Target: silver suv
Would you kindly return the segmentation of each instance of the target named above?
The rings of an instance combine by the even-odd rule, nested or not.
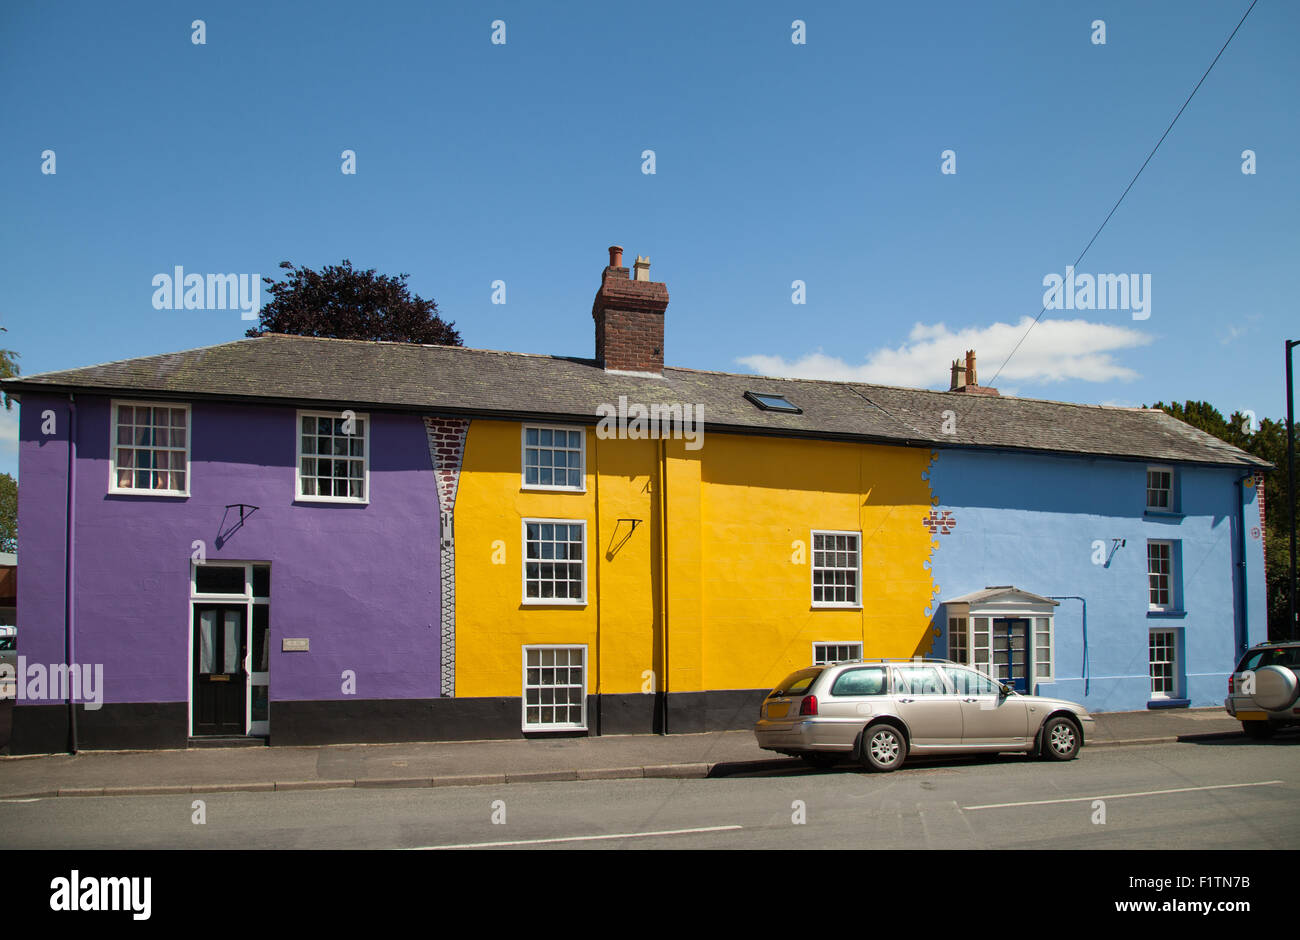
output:
[[[1261,739],[1270,737],[1277,728],[1300,723],[1300,708],[1297,700],[1300,696],[1300,642],[1290,641],[1278,643],[1257,645],[1246,652],[1229,678],[1225,710],[1241,722],[1244,733],[1253,738]]]
[[[1036,753],[1049,760],[1071,760],[1085,742],[1084,728],[1091,730],[1093,720],[1082,706],[1068,701],[1023,695],[969,667],[942,659],[856,661],[795,671],[765,698],[754,730],[760,748],[798,757],[815,766],[829,766],[851,756],[873,771],[893,771],[911,755],[1014,751]]]

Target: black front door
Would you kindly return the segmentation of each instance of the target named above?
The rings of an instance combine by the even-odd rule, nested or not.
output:
[[[993,656],[995,677],[1023,693],[1029,693],[1028,672],[1028,647],[1029,621],[1025,619],[993,619]]]
[[[193,716],[193,734],[246,734],[246,676],[244,667],[246,626],[244,605],[196,604],[194,608]]]

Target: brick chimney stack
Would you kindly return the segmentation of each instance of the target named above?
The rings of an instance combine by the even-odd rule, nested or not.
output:
[[[595,357],[607,371],[651,373],[659,376],[663,371],[664,317],[669,298],[665,283],[649,281],[650,258],[636,257],[636,279],[629,278],[629,269],[622,265],[623,247],[612,245],[609,249],[609,264],[602,273],[602,282],[593,303],[592,314],[595,322],[596,344]]]
[[[976,394],[990,396],[999,396],[998,391],[994,388],[977,386],[976,355],[974,350],[966,350],[964,365],[960,360],[953,360],[951,367],[951,378],[950,391],[969,394]]]

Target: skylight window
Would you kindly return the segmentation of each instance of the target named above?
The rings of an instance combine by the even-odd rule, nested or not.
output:
[[[745,391],[744,397],[763,410],[798,414],[802,414],[802,409],[794,405],[781,395],[760,393]]]

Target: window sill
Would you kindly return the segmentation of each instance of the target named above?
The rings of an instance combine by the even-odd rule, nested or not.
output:
[[[1148,702],[1147,709],[1153,709],[1181,708],[1190,706],[1190,699],[1184,698],[1166,698],[1164,699],[1152,699]]]
[[[1150,509],[1149,508],[1144,511],[1143,517],[1149,520],[1168,521],[1181,521],[1186,515],[1180,512]]]
[[[550,607],[573,608],[583,608],[589,605],[586,600],[577,601],[570,601],[550,599],[525,599],[521,601],[521,606],[526,607]]]
[[[1147,615],[1148,618],[1155,618],[1176,619],[1185,618],[1187,614],[1186,610],[1176,609],[1168,609],[1164,610],[1148,610]]]
[[[299,495],[294,498],[294,504],[327,505],[342,505],[365,506],[369,505],[369,499],[363,499],[318,497]]]
[[[146,498],[187,499],[191,496],[190,491],[184,491],[133,489],[110,488],[107,495]]]
[[[860,611],[864,609],[862,604],[817,604],[815,603],[811,605],[811,610],[841,610]]]
[[[588,491],[585,486],[580,488],[539,485],[521,484],[521,491],[532,492],[564,493],[579,494],[584,494]]]

